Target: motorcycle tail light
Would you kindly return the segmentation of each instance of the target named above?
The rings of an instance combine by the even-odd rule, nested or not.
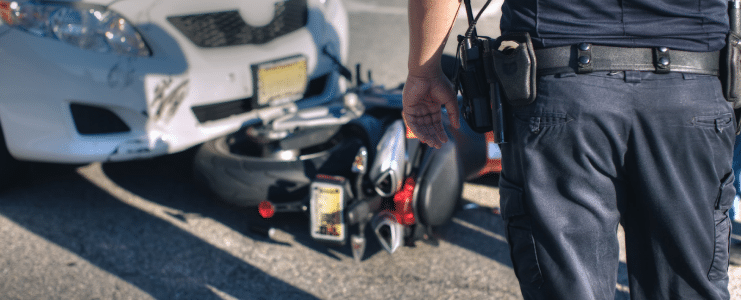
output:
[[[395,208],[393,213],[399,223],[403,225],[411,225],[415,224],[416,220],[414,215],[414,211],[412,205],[413,201],[413,194],[416,183],[413,178],[409,177],[406,180],[404,185],[402,189],[394,195],[394,202]]]
[[[269,201],[263,201],[259,203],[258,208],[259,213],[263,218],[268,219],[272,217],[274,215],[275,211],[275,206]]]

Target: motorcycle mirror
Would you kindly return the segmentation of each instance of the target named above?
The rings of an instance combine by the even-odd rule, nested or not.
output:
[[[361,146],[356,155],[351,169],[353,173],[365,173],[367,169],[368,155],[368,153],[367,149],[363,146]]]

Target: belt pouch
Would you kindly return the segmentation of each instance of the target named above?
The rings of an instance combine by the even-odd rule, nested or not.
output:
[[[501,36],[497,38],[491,48],[495,72],[507,101],[514,106],[521,106],[530,104],[536,99],[536,65],[535,52],[529,34],[525,33],[513,33]]]

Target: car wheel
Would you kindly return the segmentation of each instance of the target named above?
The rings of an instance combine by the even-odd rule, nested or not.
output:
[[[276,203],[303,200],[308,194],[309,186],[317,174],[349,176],[352,162],[357,151],[364,143],[362,138],[350,131],[342,129],[322,143],[294,149],[298,155],[290,159],[260,156],[256,148],[261,146],[239,133],[218,138],[204,143],[197,152],[194,162],[194,173],[196,181],[203,186],[219,200],[238,206],[257,206],[261,201],[268,200]]]

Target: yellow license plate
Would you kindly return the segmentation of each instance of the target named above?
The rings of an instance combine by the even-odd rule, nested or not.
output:
[[[255,94],[254,92],[255,103],[257,107],[263,107],[269,105],[278,105],[301,99],[308,85],[307,66],[306,58],[302,56],[289,58],[257,65],[253,67]]]
[[[314,183],[311,188],[312,192],[311,199],[311,234],[313,238],[340,242],[345,240],[344,215],[343,190],[340,185],[321,183]]]

